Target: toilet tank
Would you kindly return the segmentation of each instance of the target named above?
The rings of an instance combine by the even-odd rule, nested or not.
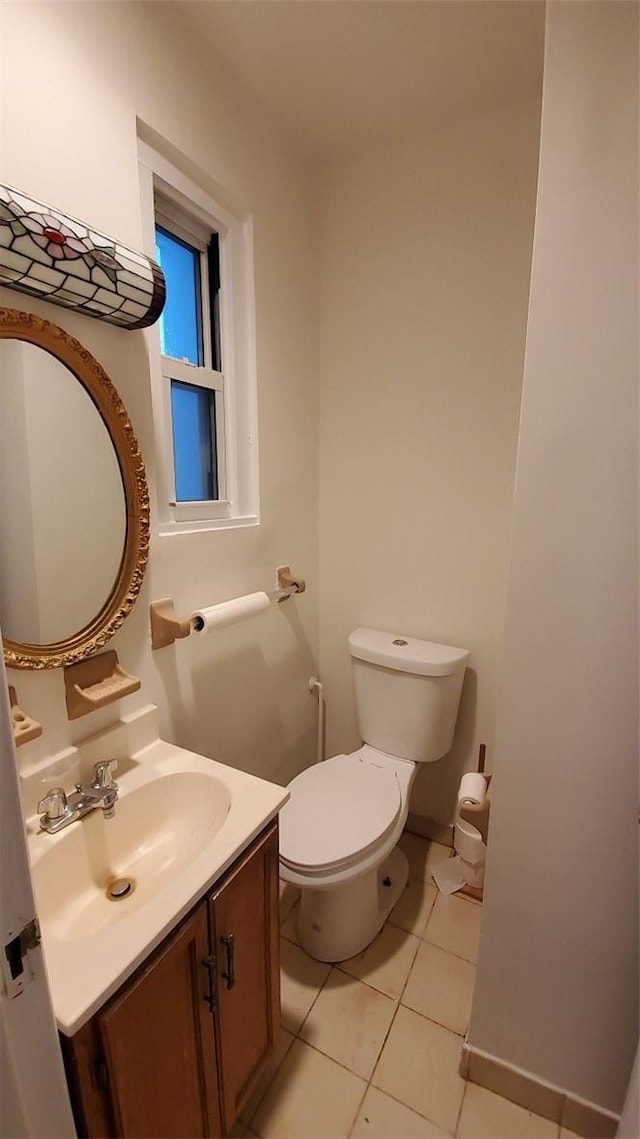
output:
[[[468,651],[451,646],[360,627],[349,635],[349,647],[352,660],[359,733],[364,743],[395,756],[416,762],[433,762],[448,752],[452,744]]]

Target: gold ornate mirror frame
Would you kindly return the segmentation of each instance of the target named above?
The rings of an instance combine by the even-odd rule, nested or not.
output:
[[[82,344],[58,326],[33,314],[0,307],[0,339],[20,339],[42,348],[66,366],[82,385],[100,414],[115,450],[123,484],[126,514],[125,542],[119,570],[110,595],[93,620],[65,640],[41,645],[4,640],[5,663],[9,668],[38,670],[54,668],[75,663],[98,653],[124,622],[139,594],[148,560],[149,548],[149,496],[142,456],[124,405],[105,371]]]

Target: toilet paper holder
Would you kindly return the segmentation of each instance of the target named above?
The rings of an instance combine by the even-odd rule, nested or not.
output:
[[[164,598],[150,604],[151,645],[154,650],[169,646],[177,640],[188,637],[192,631],[191,618],[180,619],[175,611],[173,598]],[[293,575],[290,566],[286,565],[277,568],[277,588],[268,593],[269,600],[280,603],[289,599],[293,594],[306,592],[306,581]]]

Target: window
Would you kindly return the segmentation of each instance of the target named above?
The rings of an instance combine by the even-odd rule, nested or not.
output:
[[[167,299],[159,324],[163,379],[169,385],[172,432],[173,496],[171,504],[218,501],[225,488],[221,459],[224,453],[224,439],[218,441],[216,424],[223,424],[224,377],[221,364],[219,313],[220,274],[218,233],[211,232],[157,193],[154,197],[155,215],[155,253],[166,279]]]
[[[142,197],[146,239],[165,275],[168,299],[158,324],[148,331],[158,463],[160,534],[174,534],[185,530],[254,524],[258,521],[255,370],[250,222],[238,220],[164,158],[141,141],[139,145]]]

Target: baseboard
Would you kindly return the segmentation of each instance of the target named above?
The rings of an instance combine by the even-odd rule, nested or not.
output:
[[[445,824],[429,818],[409,812],[405,829],[412,833],[453,848],[454,828],[452,824]]]
[[[460,1073],[462,1077],[487,1089],[587,1139],[611,1139],[615,1136],[619,1122],[618,1116],[599,1106],[575,1096],[563,1089],[548,1083],[532,1073],[524,1071],[470,1045],[466,1040],[463,1044],[460,1066]]]

